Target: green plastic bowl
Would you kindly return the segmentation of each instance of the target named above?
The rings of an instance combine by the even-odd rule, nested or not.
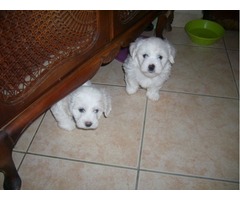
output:
[[[224,36],[224,28],[220,25],[219,24],[212,21],[206,20],[192,20],[185,25],[185,30],[190,38],[192,42],[193,42],[200,45],[209,45],[213,44]]]

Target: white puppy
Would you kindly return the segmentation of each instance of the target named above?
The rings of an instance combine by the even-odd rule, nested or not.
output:
[[[51,109],[53,115],[58,123],[58,126],[63,129],[69,131],[73,130],[77,127],[83,129],[96,129],[99,123],[98,121],[103,113],[106,118],[111,110],[111,99],[109,94],[103,89],[97,89],[96,87],[92,86],[90,80],[82,86],[78,88],[67,96],[52,106]]]
[[[127,58],[124,62],[123,67],[125,74],[126,90],[128,94],[136,93],[140,85],[143,88],[148,89],[146,94],[149,99],[156,101],[160,99],[159,91],[163,84],[168,78],[171,70],[171,66],[174,62],[175,54],[175,49],[165,38],[165,40],[155,37],[149,37],[151,38],[138,39],[134,42],[130,44],[129,53],[130,53]]]

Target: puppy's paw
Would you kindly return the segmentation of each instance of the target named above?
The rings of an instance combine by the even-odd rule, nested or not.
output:
[[[150,79],[144,79],[146,80],[141,80],[141,85],[143,88],[147,88],[152,84],[152,80]]]
[[[157,92],[147,91],[147,93],[146,94],[149,99],[153,101],[158,101],[160,98],[160,94]]]
[[[74,123],[58,123],[58,126],[62,129],[66,130],[67,131],[71,131],[75,129],[76,127]]]
[[[126,86],[126,92],[129,94],[133,94],[137,92],[138,88],[139,87],[132,87]]]

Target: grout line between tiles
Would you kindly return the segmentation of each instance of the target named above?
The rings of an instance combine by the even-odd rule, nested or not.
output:
[[[26,150],[27,151],[18,151],[14,150],[14,152],[20,152],[24,154],[24,155],[17,169],[19,171],[20,168],[23,162],[30,147],[37,133],[41,126],[46,114],[46,111],[43,115],[41,120],[35,132],[35,134],[34,134],[32,139]]]
[[[154,173],[167,175],[174,176],[178,176],[190,178],[195,178],[209,180],[217,181],[226,182],[239,184],[239,181],[236,180],[224,179],[217,178],[207,177],[194,175],[182,174],[167,172],[159,171],[144,169],[140,169],[140,171],[149,172]]]
[[[135,186],[135,190],[139,189],[138,188],[139,179],[140,173],[141,160],[142,156],[143,144],[144,137],[145,127],[146,122],[147,110],[148,102],[148,98],[146,98],[145,107],[144,116],[143,121],[142,132],[141,136],[142,134],[141,141],[139,151],[139,155],[137,169],[137,173]]]
[[[41,126],[43,121],[44,121],[47,111],[43,114],[43,116],[36,131],[35,132],[35,133],[26,151],[26,154],[28,152],[31,146],[34,139],[35,139],[36,135],[38,132]]]
[[[235,84],[236,91],[239,97],[239,89],[237,83],[237,81],[235,77],[233,68],[230,58],[229,53],[227,49],[225,49],[227,57],[229,62],[232,75],[233,79],[233,80]],[[225,45],[225,40],[224,43]]]
[[[168,172],[158,171],[147,169],[141,169],[139,165],[137,168],[129,167],[115,165],[100,163],[99,163],[88,161],[79,160],[75,159],[65,158],[55,156],[45,155],[34,153],[28,153],[30,152],[26,153],[25,154],[24,158],[27,155],[31,155],[36,156],[49,158],[62,160],[88,164],[102,166],[107,167],[111,167],[121,169],[132,170],[136,171],[137,169],[137,176],[135,188],[137,191],[138,187],[139,175],[140,171],[153,173],[160,174],[168,175],[173,176],[177,176],[189,178],[194,178],[208,180],[224,182],[230,183],[239,184],[239,181],[234,180],[230,180],[217,178],[206,177],[200,176],[174,173]],[[18,152],[20,151],[16,151],[14,152]],[[139,163],[140,165],[140,162]]]
[[[229,97],[219,96],[207,94],[203,94],[199,93],[200,94],[194,93],[181,91],[167,90],[162,89],[161,88],[160,93],[161,91],[164,92],[170,93],[181,94],[196,96],[205,97],[215,98],[224,99],[235,100],[239,100],[239,98],[237,97]]]
[[[137,170],[135,169],[137,168],[124,166],[109,164],[104,163],[89,161],[76,159],[63,157],[54,156],[41,154],[29,152],[27,152],[26,155],[30,155],[42,157],[56,159],[65,161],[69,161],[73,162],[89,164],[93,165],[97,165],[101,166],[117,168],[131,170]]]
[[[208,94],[196,93],[189,92],[179,91],[170,90],[164,89],[160,89],[160,93],[161,91],[164,92],[171,93],[180,94],[191,95],[205,97],[217,98],[224,99],[235,100],[239,100],[239,97],[234,97],[220,96]],[[113,87],[125,88],[125,86],[119,85],[105,84],[95,83],[93,84],[99,85]],[[143,90],[144,90],[146,89],[140,88],[138,89]]]
[[[125,88],[125,86],[123,85],[114,84],[104,83],[97,83],[93,82],[94,85],[104,86],[117,87],[121,88]]]

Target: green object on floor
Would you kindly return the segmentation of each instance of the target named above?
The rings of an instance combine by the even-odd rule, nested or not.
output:
[[[185,30],[190,38],[192,42],[202,45],[212,45],[224,36],[224,32],[225,32],[223,27],[217,23],[212,21],[206,20],[192,20],[185,25]]]

